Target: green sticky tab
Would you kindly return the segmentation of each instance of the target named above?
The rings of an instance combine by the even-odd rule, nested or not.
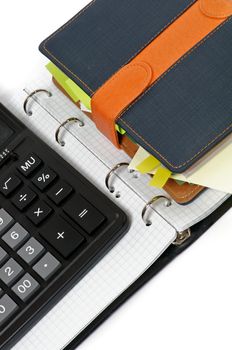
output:
[[[81,101],[85,106],[87,108],[91,111],[91,98],[74,82],[64,73],[57,67],[51,62],[49,62],[46,67],[56,80],[62,87],[73,100],[75,102]]]
[[[156,167],[160,165],[160,161],[158,160],[154,157],[150,155],[137,166],[136,169],[143,174],[146,174],[150,172],[156,168]]]
[[[91,110],[91,99],[77,84],[70,79],[68,79],[65,83],[67,92],[70,96],[75,102],[80,101],[85,105],[85,107]]]
[[[60,70],[51,62],[49,62],[46,66],[46,67],[48,70],[61,86],[63,87],[63,85],[68,78],[64,73]]]
[[[122,135],[126,134],[126,131],[118,125],[116,125],[116,130]]]
[[[167,168],[161,167],[156,171],[156,172],[152,179],[149,183],[149,185],[155,187],[159,188],[163,188],[166,183],[170,177],[172,173]]]

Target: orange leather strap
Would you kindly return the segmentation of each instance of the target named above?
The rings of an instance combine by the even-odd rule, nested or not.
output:
[[[97,126],[104,135],[111,140],[116,147],[120,147],[118,136],[115,130],[115,123],[122,112],[151,84],[156,80],[187,52],[223,22],[231,13],[231,4],[232,0],[198,0],[180,17],[173,23],[143,50],[127,65],[122,68],[101,87],[94,95],[91,101],[93,118]]]

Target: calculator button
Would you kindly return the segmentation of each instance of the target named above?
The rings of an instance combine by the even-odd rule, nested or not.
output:
[[[2,238],[7,244],[8,246],[14,250],[16,250],[19,246],[23,244],[29,236],[29,234],[20,224],[16,223]]]
[[[23,270],[21,266],[13,259],[12,258],[6,262],[4,266],[0,269],[0,279],[8,286],[11,284],[22,274]]]
[[[8,255],[5,250],[1,247],[0,248],[0,264],[1,264],[7,259]]]
[[[55,248],[62,256],[66,258],[70,255],[83,243],[84,239],[79,233],[70,226],[67,222],[60,218],[57,217],[51,220],[50,220],[46,227],[40,232],[41,236]]]
[[[54,171],[47,167],[45,167],[34,177],[32,181],[36,187],[40,189],[42,191],[46,189],[57,177],[57,175]]]
[[[33,269],[42,279],[47,280],[60,268],[61,264],[54,256],[49,253],[47,253],[33,268]]]
[[[92,234],[105,220],[105,218],[100,212],[81,196],[80,195],[76,195],[64,205],[64,210],[66,214],[70,217],[85,230],[88,234]]]
[[[21,185],[22,182],[20,178],[19,178],[15,175],[10,175],[6,177],[0,179],[0,191],[3,195],[7,197],[8,196]]]
[[[48,196],[54,203],[58,205],[62,202],[72,193],[73,189],[70,185],[63,181],[59,181],[48,193]]]
[[[39,288],[39,284],[31,275],[27,273],[12,287],[12,291],[23,301],[25,301],[31,297]]]
[[[28,155],[21,163],[18,167],[18,170],[26,177],[30,176],[39,166],[42,162],[40,158],[36,155],[32,153],[33,154]]]
[[[36,239],[32,237],[18,252],[18,254],[24,261],[30,265],[32,265],[42,254],[45,250],[45,249]]]
[[[27,214],[27,217],[36,225],[38,225],[43,221],[52,213],[52,209],[44,202],[43,201],[39,201],[36,205],[31,208]]]
[[[9,226],[13,224],[14,220],[13,219],[4,209],[0,209],[0,235],[4,233]]]
[[[15,313],[18,308],[17,304],[7,295],[4,295],[0,300],[0,326],[1,326]]]
[[[35,192],[33,192],[30,188],[26,187],[24,187],[21,191],[14,196],[12,200],[13,204],[20,210],[23,210],[30,205],[37,196]]]

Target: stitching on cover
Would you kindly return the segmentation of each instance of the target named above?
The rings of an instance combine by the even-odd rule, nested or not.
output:
[[[83,9],[75,16],[63,26],[45,40],[42,45],[45,51],[57,62],[63,67],[73,76],[79,80],[91,93],[91,97],[94,93],[94,91],[82,80],[64,64],[49,51],[46,46],[48,42],[52,39],[59,33],[69,26],[71,24],[81,15],[90,7],[94,5],[94,3],[98,0],[93,0],[92,2]],[[180,16],[190,7],[198,0],[194,0],[189,4],[177,15],[169,22],[144,45],[123,65],[116,71],[116,73],[125,65],[138,55],[138,53],[142,50],[163,31],[169,26]],[[97,88],[96,91],[101,88],[100,87],[105,84],[103,84]]]
[[[139,101],[160,81],[170,72],[184,60],[190,56],[196,49],[202,45],[220,29],[228,22],[232,19],[232,17],[230,17],[226,20],[212,32],[207,36],[200,42],[195,46],[186,54],[180,59],[161,76],[152,84],[150,88],[145,91],[141,96],[131,103],[125,111],[124,111],[117,117],[116,122],[120,117],[120,121],[124,124],[136,135],[149,147],[172,167],[176,169],[178,169],[186,165],[196,158],[212,144],[219,138],[223,135],[230,129],[232,128],[232,123],[228,126],[219,134],[205,146],[198,152],[192,157],[183,163],[179,165],[172,164],[170,161],[144,139],[140,134],[135,131],[131,125],[126,122],[123,118],[127,111]]]
[[[46,39],[43,43],[42,45],[45,51],[49,53],[53,59],[57,61],[61,65],[75,77],[92,93],[93,93],[93,90],[82,80],[68,68],[48,50],[46,46],[48,42],[52,39],[58,34],[66,28],[71,24],[86,11],[89,7],[93,6],[96,1],[97,0],[93,0],[69,21]]]

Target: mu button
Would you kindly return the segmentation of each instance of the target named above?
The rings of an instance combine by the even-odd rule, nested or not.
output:
[[[59,217],[55,217],[49,221],[45,228],[41,230],[40,235],[53,247],[65,258],[67,258],[84,242],[84,238],[65,221]]]
[[[76,195],[64,205],[64,212],[79,225],[89,234],[93,234],[96,229],[101,225],[102,225],[106,218],[94,207],[86,200],[81,196],[80,195]]]

